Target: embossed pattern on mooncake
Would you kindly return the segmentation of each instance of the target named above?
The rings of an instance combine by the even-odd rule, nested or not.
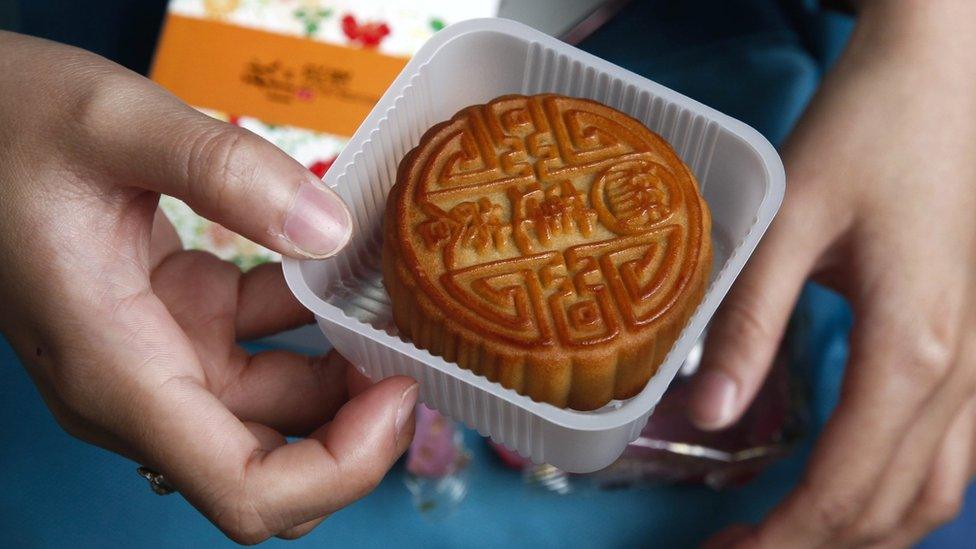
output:
[[[394,320],[402,334],[422,348],[535,399],[563,407],[595,409],[614,399],[636,396],[656,370],[703,296],[711,263],[710,215],[692,174],[665,141],[632,118],[594,101],[551,95],[500,97],[485,105],[471,106],[428,131],[401,163],[385,216],[383,259],[384,282],[392,298]]]

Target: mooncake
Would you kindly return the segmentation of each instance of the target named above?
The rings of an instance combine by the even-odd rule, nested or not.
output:
[[[384,284],[392,302],[393,320],[401,335],[419,347],[537,401],[579,410],[592,410],[639,393],[658,368],[702,298],[711,269],[710,215],[693,174],[664,139],[624,113],[590,100],[553,95],[511,96],[463,109],[447,121],[433,126],[402,160],[385,210],[382,259]]]

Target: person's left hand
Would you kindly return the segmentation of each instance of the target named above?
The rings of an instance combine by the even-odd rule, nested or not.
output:
[[[306,533],[326,516],[362,497],[376,486],[410,443],[417,383],[399,375],[382,380],[358,393],[347,388],[345,363],[335,355],[322,360],[276,351],[249,356],[235,343],[311,320],[287,290],[277,264],[245,272],[204,252],[183,252],[169,222],[156,210],[161,193],[179,198],[201,215],[279,253],[292,257],[323,258],[336,254],[351,237],[352,218],[339,196],[304,166],[252,132],[215,120],[187,106],[153,83],[89,52],[0,30],[0,330],[18,356],[57,421],[69,434],[127,457],[155,471],[228,536],[241,543],[257,543],[271,536],[294,537]],[[289,434],[306,437],[285,445]]]

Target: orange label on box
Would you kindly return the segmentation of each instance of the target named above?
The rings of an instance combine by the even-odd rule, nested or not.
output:
[[[311,129],[342,136],[351,136],[408,60],[365,49],[346,47],[211,21],[169,14],[163,29],[150,77],[192,106],[221,111],[228,114],[252,116],[270,124],[280,124]]]

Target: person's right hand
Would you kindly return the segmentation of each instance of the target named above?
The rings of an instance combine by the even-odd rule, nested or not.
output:
[[[718,547],[907,547],[958,514],[976,467],[976,156],[976,2],[967,0],[866,0],[849,46],[830,73],[782,150],[789,182],[782,209],[714,319],[689,407],[691,418],[704,429],[721,429],[735,422],[752,401],[767,374],[803,282],[810,277],[842,293],[851,303],[854,316],[850,352],[838,405],[822,431],[798,486],[754,528],[732,528],[712,541]]]
[[[412,436],[416,383],[406,377],[391,378],[358,392],[346,384],[346,363],[335,355],[317,360],[279,351],[249,356],[235,343],[312,320],[286,289],[278,265],[263,266],[242,274],[236,267],[203,252],[184,252],[165,216],[155,214],[160,192],[179,197],[204,216],[290,257],[326,257],[338,251],[350,237],[351,221],[344,204],[310,172],[258,136],[196,112],[150,82],[93,54],[41,40],[0,32],[0,317],[0,329],[15,349],[58,422],[70,433],[157,470],[197,508],[236,542],[254,543],[273,535],[292,537],[306,533],[325,516],[367,493],[404,451]],[[285,435],[308,435],[304,440],[286,445]]]

